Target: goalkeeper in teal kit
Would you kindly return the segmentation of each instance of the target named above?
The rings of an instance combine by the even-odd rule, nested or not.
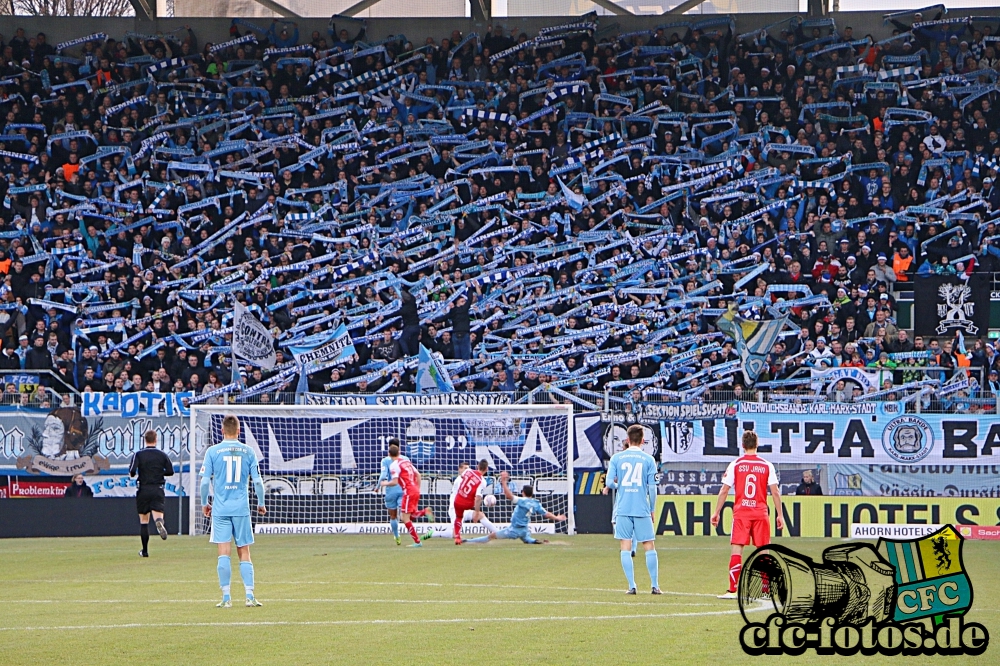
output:
[[[263,483],[254,451],[238,440],[240,428],[239,420],[234,415],[226,415],[222,422],[223,441],[207,450],[201,473],[201,496],[204,516],[211,518],[211,542],[218,545],[218,575],[223,597],[217,608],[231,608],[230,584],[231,578],[231,541],[235,539],[240,563],[240,572],[246,592],[246,606],[255,607],[263,605],[254,597],[254,571],[249,549],[254,540],[249,507],[249,482],[253,482],[258,502],[257,510],[260,515],[266,514]]]
[[[627,594],[636,595],[636,589],[632,557],[633,539],[643,544],[653,595],[661,594],[658,584],[658,557],[655,549],[653,516],[657,491],[656,480],[657,465],[654,458],[641,450],[644,432],[641,425],[633,425],[628,428],[628,448],[612,456],[610,461],[603,491],[606,495],[609,489],[617,489],[614,511],[615,519],[614,524],[615,538],[621,541],[621,562],[629,587]]]

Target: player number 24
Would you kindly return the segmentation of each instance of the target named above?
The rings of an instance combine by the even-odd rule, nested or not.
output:
[[[636,463],[634,464],[627,462],[622,463],[623,477],[621,483],[623,487],[637,486],[642,485],[643,473],[643,463]]]
[[[223,459],[226,464],[226,483],[239,483],[241,479],[241,465],[242,459],[237,456],[224,456]]]

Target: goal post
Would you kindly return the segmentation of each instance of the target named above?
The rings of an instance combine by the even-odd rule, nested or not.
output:
[[[459,462],[473,465],[485,458],[489,464],[487,491],[497,495],[497,504],[485,513],[498,527],[509,523],[513,505],[503,499],[498,477],[503,470],[510,474],[509,488],[518,496],[523,485],[530,485],[546,510],[567,516],[567,523],[532,522],[533,531],[575,534],[573,495],[574,426],[572,405],[535,405],[192,405],[187,452],[191,465],[186,487],[190,500],[190,534],[207,534],[209,522],[202,514],[199,476],[206,449],[222,440],[221,425],[224,415],[237,415],[241,426],[240,439],[256,451],[265,485],[267,516],[253,515],[255,533],[389,533],[388,518],[378,479],[390,439],[396,438],[421,474],[421,506],[430,506],[438,517],[434,523],[416,522],[417,529],[451,533],[447,505]],[[466,525],[473,532],[482,528]]]

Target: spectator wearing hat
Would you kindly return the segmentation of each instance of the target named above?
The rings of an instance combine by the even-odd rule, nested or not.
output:
[[[888,256],[884,253],[879,253],[876,258],[876,263],[872,268],[875,273],[875,279],[879,282],[885,283],[890,286],[897,281],[897,276],[892,265],[888,265]]]

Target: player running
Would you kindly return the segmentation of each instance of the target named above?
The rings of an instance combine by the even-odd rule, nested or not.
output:
[[[521,497],[515,497],[509,488],[507,482],[509,475],[505,470],[500,476],[500,481],[505,497],[515,505],[511,520],[510,526],[506,528],[482,537],[462,541],[462,543],[485,543],[498,539],[518,539],[527,544],[547,544],[548,540],[536,540],[531,537],[529,528],[531,515],[541,515],[546,519],[558,522],[567,520],[565,515],[556,515],[546,511],[539,501],[533,498],[533,488],[529,484],[522,487]]]
[[[729,585],[727,594],[719,595],[720,599],[737,599],[737,587],[742,566],[743,548],[751,542],[758,547],[770,545],[770,535],[767,502],[767,492],[769,488],[775,507],[777,529],[783,529],[784,525],[781,500],[776,472],[772,464],[756,455],[758,444],[757,433],[745,430],[742,437],[742,445],[745,453],[729,464],[724,474],[716,508],[711,520],[713,527],[718,525],[723,507],[731,488],[735,491],[735,501],[733,505],[732,548],[729,569]]]
[[[466,463],[461,463],[459,467],[459,475],[455,482],[449,504],[449,517],[453,526],[455,545],[462,545],[461,528],[464,521],[474,522],[479,521],[492,534],[498,531],[492,523],[482,512],[483,494],[486,486],[484,476],[488,471],[488,461],[484,459],[478,463],[478,469],[473,469]]]
[[[392,479],[391,470],[392,458],[386,455],[381,462],[381,473],[378,480],[381,487],[383,487],[385,492],[384,503],[389,515],[390,521],[390,527],[397,545],[401,545],[401,539],[399,533],[398,511],[400,507],[403,495],[403,490],[400,485],[386,486],[382,484],[383,481],[387,482]],[[396,437],[389,440],[389,446],[395,446],[398,451],[399,445],[399,441]]]
[[[627,432],[629,447],[611,457],[605,482],[604,495],[611,489],[617,490],[614,512],[614,524],[615,538],[620,539],[620,561],[629,586],[627,595],[637,595],[634,575],[633,554],[633,538],[644,546],[647,570],[651,581],[651,593],[655,595],[662,594],[658,586],[658,556],[655,549],[653,517],[657,492],[656,479],[657,466],[653,457],[642,450],[644,431],[642,425],[631,425]]]
[[[399,486],[403,492],[399,508],[400,519],[404,522],[404,526],[415,542],[408,547],[422,547],[421,537],[417,533],[411,519],[427,516],[433,521],[434,514],[429,508],[417,511],[420,497],[420,484],[421,476],[412,463],[406,456],[400,454],[398,439],[396,444],[389,444],[390,469],[391,480],[379,482],[381,486],[387,488]],[[423,540],[429,539],[433,534],[433,530],[423,535]]]
[[[204,515],[212,520],[210,542],[218,545],[218,575],[223,597],[217,608],[231,608],[230,586],[231,576],[231,540],[235,538],[240,564],[240,572],[246,592],[246,607],[257,607],[263,605],[254,597],[254,570],[249,547],[254,541],[250,517],[248,488],[252,479],[257,499],[257,511],[261,516],[266,514],[263,483],[254,450],[239,441],[240,423],[235,415],[225,415],[222,424],[223,441],[207,449],[201,473],[202,480],[200,488]]]

